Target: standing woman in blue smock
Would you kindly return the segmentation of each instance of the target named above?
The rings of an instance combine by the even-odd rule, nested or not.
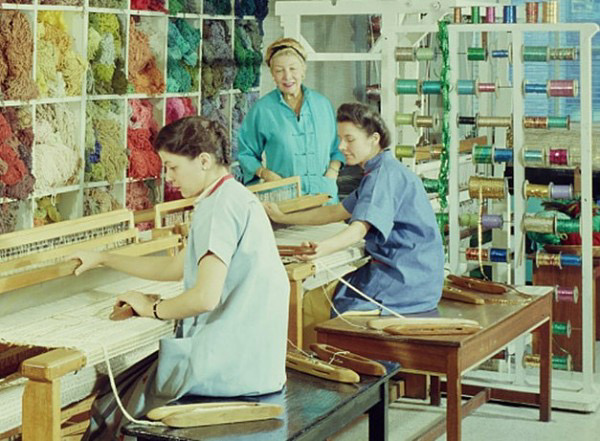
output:
[[[334,109],[327,98],[302,84],[306,73],[306,52],[299,42],[291,38],[281,38],[272,43],[267,49],[265,59],[277,88],[267,94],[256,102],[244,119],[239,132],[239,148],[238,159],[243,175],[243,183],[252,183],[258,179],[268,182],[292,176],[301,176],[303,194],[330,194],[333,203],[338,201],[336,180],[344,159],[338,147]],[[266,166],[261,165],[263,152],[266,159]]]
[[[148,369],[131,373],[131,388],[120,388],[126,399],[128,411],[135,416],[143,415],[152,408],[177,399],[187,394],[226,397],[272,393],[282,389],[286,380],[285,363],[289,293],[289,282],[278,254],[270,222],[257,197],[233,178],[229,171],[231,157],[227,131],[220,124],[201,117],[187,117],[163,127],[155,139],[155,147],[166,169],[166,179],[186,197],[196,197],[188,240],[184,251],[175,256],[131,257],[102,252],[79,252],[72,257],[81,261],[77,274],[100,265],[107,266],[138,277],[154,280],[183,280],[184,291],[176,297],[158,300],[140,292],[129,292],[119,296],[116,302],[129,304],[139,316],[128,320],[177,320],[176,336],[161,339],[157,360]],[[96,402],[87,439],[95,440],[112,439],[120,434],[121,415],[109,394]]]
[[[300,258],[314,259],[348,247],[364,238],[366,252],[371,258],[368,263],[345,276],[345,280],[365,294],[398,313],[419,313],[434,310],[441,297],[444,274],[444,250],[434,213],[420,179],[393,156],[388,148],[390,141],[389,133],[380,115],[365,105],[358,103],[350,103],[341,105],[337,113],[337,128],[340,139],[340,149],[345,156],[347,165],[361,165],[364,175],[357,189],[339,204],[285,215],[273,204],[264,204],[271,219],[279,223],[313,225],[349,220],[349,226],[338,235],[318,243],[310,242],[303,244],[312,250]],[[307,342],[314,341],[314,325],[330,318],[331,311],[325,293],[334,294],[333,303],[338,313],[374,311],[377,307],[341,283],[335,286],[306,293],[304,300],[305,338]]]

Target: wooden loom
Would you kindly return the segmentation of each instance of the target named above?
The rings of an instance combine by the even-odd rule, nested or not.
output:
[[[177,295],[181,289],[179,283],[151,283],[104,268],[90,271],[76,278],[71,275],[79,262],[67,259],[73,252],[88,249],[108,249],[116,253],[133,256],[154,253],[178,248],[180,236],[164,233],[151,241],[139,242],[132,215],[127,209],[107,213],[7,234],[0,235],[0,420],[0,439],[18,435],[21,424],[23,441],[78,439],[74,434],[83,431],[87,425],[86,419],[61,430],[61,423],[80,410],[88,410],[94,397],[79,401],[93,394],[95,385],[105,371],[103,363],[105,351],[110,358],[113,372],[118,373],[155,351],[160,338],[172,334],[172,325],[168,322],[139,318],[111,323],[108,318],[117,294],[133,289],[170,296]],[[61,412],[62,406],[80,402]]]

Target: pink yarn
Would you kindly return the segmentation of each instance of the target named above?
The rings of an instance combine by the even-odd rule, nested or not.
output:
[[[197,115],[197,109],[193,104],[191,98],[187,97],[177,97],[175,98],[170,98],[167,100],[166,117],[166,123],[169,124],[177,120],[187,116]]]

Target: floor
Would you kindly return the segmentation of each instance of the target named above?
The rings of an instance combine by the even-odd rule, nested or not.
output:
[[[464,420],[462,426],[462,441],[492,441],[503,440],[518,441],[522,440],[535,441],[561,441],[565,440],[588,441],[600,441],[600,409],[594,413],[580,413],[568,411],[553,410],[551,421],[547,423],[538,422],[539,411],[535,408],[491,403],[486,403]],[[389,411],[390,432],[389,430],[389,441],[402,441],[412,439],[419,431],[444,413],[445,400],[442,400],[442,407],[434,407],[424,404],[399,400],[391,405]],[[364,416],[335,437],[333,441],[364,441],[368,439],[367,420]],[[600,345],[596,347],[596,366],[600,366]],[[596,373],[596,383],[600,392],[600,373]],[[443,436],[436,441],[445,441],[447,437]]]

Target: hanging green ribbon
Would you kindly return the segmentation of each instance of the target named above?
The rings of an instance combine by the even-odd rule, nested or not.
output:
[[[449,72],[450,68],[449,63],[448,22],[444,20],[440,20],[438,24],[438,32],[437,37],[440,50],[442,57],[442,66],[440,76],[442,101],[443,105],[442,128],[442,149],[440,159],[441,162],[438,177],[438,194],[440,205],[440,213],[446,213],[448,205],[447,197],[448,191],[448,180],[449,158],[448,150],[450,142],[449,127],[449,112],[450,108],[449,95]],[[448,221],[448,216],[438,216],[438,224],[443,237],[445,237],[445,227]]]

